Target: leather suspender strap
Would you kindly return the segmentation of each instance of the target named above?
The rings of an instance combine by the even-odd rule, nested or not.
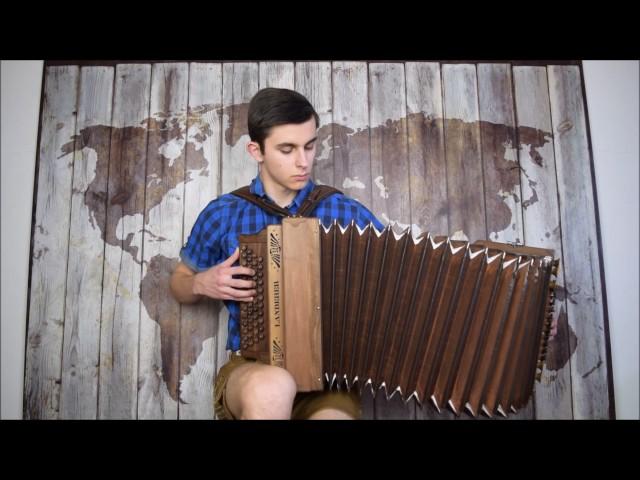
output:
[[[273,215],[280,216],[290,216],[290,213],[285,209],[273,203],[266,202],[265,200],[251,193],[249,186],[245,186],[230,193],[236,196],[244,199],[258,206],[269,213]]]
[[[316,185],[304,201],[295,215],[293,215],[287,210],[273,203],[267,202],[262,198],[255,195],[250,192],[250,186],[245,186],[230,193],[244,199],[258,206],[269,213],[277,216],[288,217],[305,217],[311,214],[320,202],[331,195],[338,193],[342,193],[341,191],[332,187],[324,185]]]
[[[296,214],[299,217],[305,217],[309,216],[321,201],[334,194],[342,194],[341,191],[333,187],[325,185],[316,185],[314,188],[303,202]]]

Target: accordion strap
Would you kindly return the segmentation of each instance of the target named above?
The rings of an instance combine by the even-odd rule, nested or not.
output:
[[[230,193],[237,196],[257,205],[264,210],[276,216],[289,217],[308,217],[321,201],[334,194],[341,194],[342,192],[336,188],[324,185],[316,185],[304,201],[295,215],[293,215],[287,210],[272,202],[268,202],[262,198],[255,195],[250,192],[250,186],[245,186]]]

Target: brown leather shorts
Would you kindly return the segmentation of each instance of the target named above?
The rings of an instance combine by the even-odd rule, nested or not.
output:
[[[300,392],[295,396],[291,417],[294,421],[307,419],[314,413],[325,408],[339,409],[357,420],[361,417],[361,403],[359,394],[355,391],[350,392],[340,391],[321,391],[317,392]],[[214,392],[214,409],[217,418],[221,420],[230,420],[235,419],[226,403],[225,395],[226,385],[231,372],[243,364],[252,362],[255,360],[246,359],[236,354],[229,354],[229,360],[220,369],[215,381]]]

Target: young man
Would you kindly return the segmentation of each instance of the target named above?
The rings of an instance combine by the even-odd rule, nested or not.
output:
[[[239,356],[240,342],[239,330],[240,302],[250,302],[256,293],[254,282],[233,277],[254,274],[253,270],[235,265],[239,257],[239,234],[255,234],[271,224],[281,224],[282,217],[271,214],[250,201],[231,194],[225,194],[210,202],[200,214],[193,227],[187,242],[180,252],[181,261],[172,274],[171,291],[180,303],[194,303],[205,297],[224,300],[229,312],[228,339],[229,361],[219,371],[215,384],[215,410],[219,419],[352,419],[360,416],[360,400],[356,393],[336,392],[322,392],[296,395],[296,384],[291,375],[284,369],[247,360]],[[258,162],[259,174],[250,184],[250,193],[284,208],[293,216],[316,185],[310,180],[315,155],[319,117],[307,99],[297,92],[285,89],[268,88],[259,91],[249,103],[248,128],[251,141],[247,145],[248,153]],[[380,230],[384,227],[369,210],[355,200],[336,192],[321,201],[310,215],[328,226],[335,220],[344,227],[353,221],[362,228],[371,223]]]

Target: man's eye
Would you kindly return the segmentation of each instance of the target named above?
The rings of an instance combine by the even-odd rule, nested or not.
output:
[[[308,150],[312,150],[315,146],[315,144],[311,144],[313,145],[306,146],[305,149]]]
[[[282,150],[280,151],[284,154],[289,154],[293,151],[291,150]]]

